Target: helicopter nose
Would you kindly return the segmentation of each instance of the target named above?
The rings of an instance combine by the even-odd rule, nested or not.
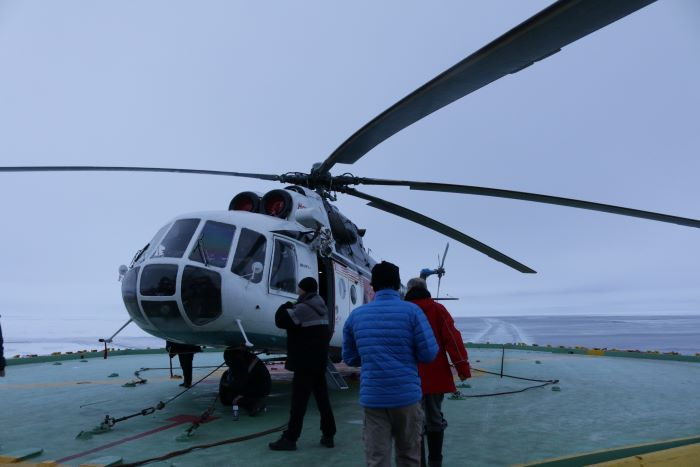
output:
[[[218,272],[191,265],[163,264],[156,263],[135,267],[126,273],[122,282],[122,293],[125,305],[132,319],[142,327],[156,330],[174,338],[176,334],[192,332],[192,325],[199,326],[215,320],[222,314],[221,295],[221,277]]]

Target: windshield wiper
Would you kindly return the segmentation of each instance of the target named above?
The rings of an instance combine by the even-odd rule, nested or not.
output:
[[[207,259],[208,255],[208,254],[204,245],[202,236],[200,236],[197,241],[197,248],[199,252],[201,258],[204,264],[208,267],[209,263]]]
[[[150,246],[150,242],[141,249],[137,251],[135,255],[130,264],[130,268],[134,266],[135,263],[137,262]]]

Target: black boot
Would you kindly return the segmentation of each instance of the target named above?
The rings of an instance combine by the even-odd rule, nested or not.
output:
[[[269,449],[277,451],[292,451],[297,449],[296,442],[291,440],[287,438],[283,435],[280,439],[274,442],[269,443]]]
[[[442,467],[442,450],[444,435],[444,431],[440,431],[432,432],[427,432],[428,456],[428,463],[429,467]]]
[[[334,436],[330,436],[322,435],[321,439],[320,440],[320,444],[328,448],[333,448],[334,446]]]

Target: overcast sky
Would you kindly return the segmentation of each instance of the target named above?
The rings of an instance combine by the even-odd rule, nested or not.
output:
[[[307,171],[361,126],[402,97],[547,5],[546,1],[355,1],[351,2],[1,1],[0,6],[0,165],[111,165],[176,167],[280,174],[289,171]],[[446,182],[536,192],[700,218],[700,118],[700,4],[692,0],[662,0],[571,45],[546,60],[499,81],[435,113],[384,142],[353,166],[337,165],[332,171],[360,176]],[[536,275],[524,275],[451,240],[442,291],[461,300],[447,304],[455,316],[543,314],[700,313],[700,233],[698,229],[568,208],[462,195],[412,192],[405,188],[364,187],[363,191],[425,213],[474,237],[538,271]],[[0,267],[0,309],[4,326],[39,328],[53,322],[74,323],[74,329],[104,329],[107,336],[127,319],[116,273],[171,217],[188,212],[226,208],[233,195],[244,190],[267,191],[279,185],[255,180],[175,174],[32,173],[0,175],[3,262]],[[448,238],[340,195],[338,207],[366,231],[365,242],[375,258],[399,264],[404,282],[424,267],[435,267]]]

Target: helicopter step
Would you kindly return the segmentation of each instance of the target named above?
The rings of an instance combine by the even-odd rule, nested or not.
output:
[[[327,364],[326,375],[326,379],[329,387],[337,390],[346,389],[349,387],[347,383],[343,377],[338,371],[333,362],[328,358]]]

